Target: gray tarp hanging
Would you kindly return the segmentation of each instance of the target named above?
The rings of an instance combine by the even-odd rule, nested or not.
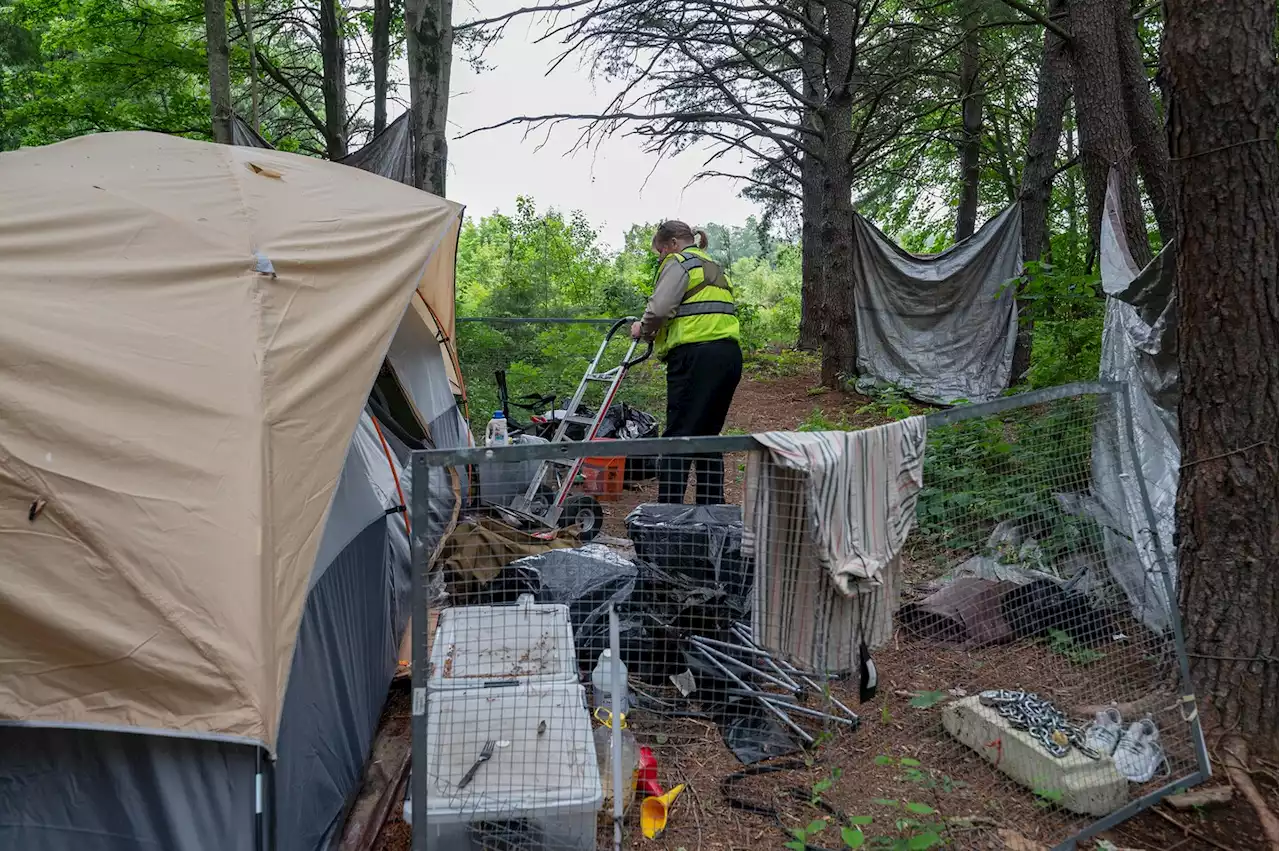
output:
[[[978,403],[996,398],[1008,386],[1017,329],[1015,287],[1005,285],[1022,273],[1021,208],[1014,204],[986,223],[976,234],[937,255],[921,256],[906,252],[860,215],[854,214],[855,291],[858,372],[866,378],[899,386],[919,400],[948,404],[961,400]]]
[[[407,111],[366,143],[363,147],[343,158],[339,162],[409,185],[413,185],[412,137],[408,111]]]
[[[1100,379],[1128,385],[1134,440],[1141,469],[1140,481],[1122,433],[1107,433],[1128,428],[1123,416],[1102,418],[1094,441],[1093,470],[1097,498],[1119,530],[1104,529],[1109,569],[1129,597],[1135,616],[1157,632],[1166,629],[1171,605],[1161,571],[1174,552],[1175,503],[1180,462],[1177,410],[1179,392],[1176,343],[1175,259],[1172,246],[1166,246],[1146,268],[1139,270],[1128,247],[1121,218],[1118,181],[1113,170],[1109,179],[1100,236],[1100,269],[1103,288],[1108,297],[1101,348]],[[1144,485],[1150,502],[1150,516],[1140,492]],[[1152,534],[1152,519],[1158,534]]]
[[[233,116],[232,127],[232,143],[237,146],[246,147],[253,147],[267,149],[273,149],[272,145],[268,142],[246,122],[238,116]]]
[[[413,185],[412,137],[408,111],[389,124],[381,133],[373,137],[361,148],[337,161],[408,185]],[[272,145],[239,116],[234,116],[232,124],[232,143],[238,146],[271,149]]]

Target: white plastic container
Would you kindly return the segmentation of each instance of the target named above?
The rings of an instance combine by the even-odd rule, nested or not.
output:
[[[502,411],[496,411],[486,427],[485,440],[486,446],[499,446],[510,445],[511,441],[508,431],[507,419]]]
[[[426,820],[429,851],[481,851],[485,847],[475,835],[498,822],[513,844],[504,847],[595,851],[596,816],[603,798],[584,689],[576,684],[520,685],[512,687],[439,692],[428,699],[426,752],[428,795],[424,813],[411,813]],[[461,791],[456,787],[489,740],[497,742],[493,755]]]
[[[543,684],[555,683],[576,684],[578,680],[577,660],[568,606],[556,604],[536,604],[531,595],[522,595],[515,605],[452,607],[441,610],[431,655],[428,691],[475,688],[487,685],[520,683]]]
[[[612,701],[613,678],[615,669],[619,669],[622,682],[622,705],[619,711],[624,715],[629,712],[629,694],[627,684],[628,671],[621,659],[614,660],[610,649],[606,648],[601,653],[591,675],[592,689],[592,707],[613,710]]]

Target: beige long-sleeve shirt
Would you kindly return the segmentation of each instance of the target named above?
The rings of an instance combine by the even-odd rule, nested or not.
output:
[[[641,321],[641,335],[646,340],[652,341],[663,325],[673,317],[684,298],[689,286],[689,275],[674,258],[663,261],[654,288],[654,292],[648,303]],[[713,283],[721,278],[720,266],[712,262],[703,261],[704,280]]]

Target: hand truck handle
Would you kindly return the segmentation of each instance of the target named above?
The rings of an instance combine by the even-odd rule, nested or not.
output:
[[[605,346],[607,346],[617,332],[623,327],[638,321],[636,317],[624,317],[617,320],[607,333],[605,340]],[[646,341],[646,351],[640,357],[625,361],[622,364],[623,369],[629,369],[643,362],[649,358],[653,351],[653,343],[650,341]]]

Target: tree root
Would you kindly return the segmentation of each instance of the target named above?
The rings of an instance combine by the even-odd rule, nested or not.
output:
[[[1249,748],[1247,742],[1240,736],[1232,735],[1223,740],[1222,747],[1228,757],[1224,762],[1228,777],[1237,790],[1254,808],[1273,851],[1280,851],[1280,822],[1275,811],[1268,803],[1253,782],[1248,768],[1249,762]]]

